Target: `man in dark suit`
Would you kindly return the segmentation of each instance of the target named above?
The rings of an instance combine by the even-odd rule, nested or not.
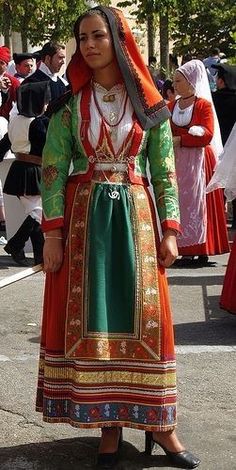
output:
[[[233,126],[236,121],[236,65],[230,65],[226,63],[224,64],[218,64],[211,66],[217,69],[217,77],[216,81],[217,87],[217,91],[212,94],[215,107],[220,126],[221,134],[223,145],[225,145],[227,139],[231,131]]]
[[[57,76],[65,62],[65,46],[61,43],[50,41],[44,45],[40,53],[41,55],[41,61],[36,71],[31,75],[25,79],[23,83],[28,83],[34,81],[44,81],[46,80],[50,82],[51,94],[51,101],[53,101],[61,96],[66,90],[67,84],[66,80],[59,76]]]

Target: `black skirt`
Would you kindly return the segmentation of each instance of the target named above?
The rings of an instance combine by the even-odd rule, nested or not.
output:
[[[35,164],[18,161],[14,161],[11,166],[8,172],[3,189],[3,192],[6,194],[18,196],[28,195],[29,196],[39,195],[40,193],[41,170],[41,166]]]

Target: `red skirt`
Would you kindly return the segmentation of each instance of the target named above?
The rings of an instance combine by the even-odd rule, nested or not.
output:
[[[226,222],[224,202],[223,194],[223,190],[219,189],[212,192],[206,195],[207,219],[207,226],[206,241],[205,243],[179,248],[179,255],[185,256],[214,255],[221,254],[229,252],[229,247]],[[215,165],[215,158],[211,148],[206,148],[205,157],[205,165],[206,185],[208,184],[212,176]]]
[[[139,184],[125,189],[119,185],[119,192],[129,190],[130,216],[123,225],[125,235],[130,222],[133,225],[134,246],[137,271],[135,286],[133,328],[131,332],[127,328],[111,334],[109,320],[107,331],[90,327],[89,319],[93,309],[89,301],[91,296],[89,288],[91,277],[88,268],[89,251],[93,245],[102,260],[102,254],[99,233],[91,237],[91,214],[99,210],[98,205],[94,203],[94,194],[97,189],[102,191],[107,184],[77,183],[75,178],[71,178],[66,193],[65,234],[66,243],[63,263],[59,271],[47,274],[45,290],[36,410],[43,413],[43,419],[48,422],[55,423],[61,422],[84,428],[97,428],[105,426],[120,426],[153,431],[169,431],[176,425],[176,385],[174,339],[167,282],[164,270],[157,262],[159,243],[156,225],[154,208],[148,191]],[[114,279],[107,279],[106,290],[107,299],[118,285]],[[107,244],[106,250],[113,263],[115,252]],[[118,295],[130,297],[132,293],[119,290]],[[114,200],[103,196],[106,205]],[[123,252],[119,251],[119,258],[123,260]],[[116,223],[111,218],[113,228]],[[115,209],[111,214],[117,214]],[[121,200],[114,201],[120,204]]]
[[[226,272],[221,296],[220,301],[220,306],[221,308],[230,312],[236,314],[236,257],[236,235],[235,237],[230,255]]]

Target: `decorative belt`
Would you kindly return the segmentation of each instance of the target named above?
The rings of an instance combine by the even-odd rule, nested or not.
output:
[[[42,158],[39,156],[34,155],[30,154],[22,153],[16,153],[15,156],[16,156],[16,160],[22,161],[26,163],[30,163],[34,164],[39,165],[41,166],[42,162]]]
[[[95,163],[94,170],[97,171],[101,171],[118,172],[127,172],[128,170],[128,166],[126,163],[118,162],[113,162],[111,163]]]
[[[95,182],[106,182],[111,184],[116,183],[120,184],[129,182],[128,171],[128,166],[126,163],[118,162],[105,163],[99,162],[100,163],[95,163],[92,179]]]

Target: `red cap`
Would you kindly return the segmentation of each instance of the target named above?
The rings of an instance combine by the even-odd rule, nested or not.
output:
[[[7,63],[5,64],[8,64],[11,59],[11,55],[10,51],[6,46],[2,46],[1,48],[0,46],[0,60],[1,60]]]

